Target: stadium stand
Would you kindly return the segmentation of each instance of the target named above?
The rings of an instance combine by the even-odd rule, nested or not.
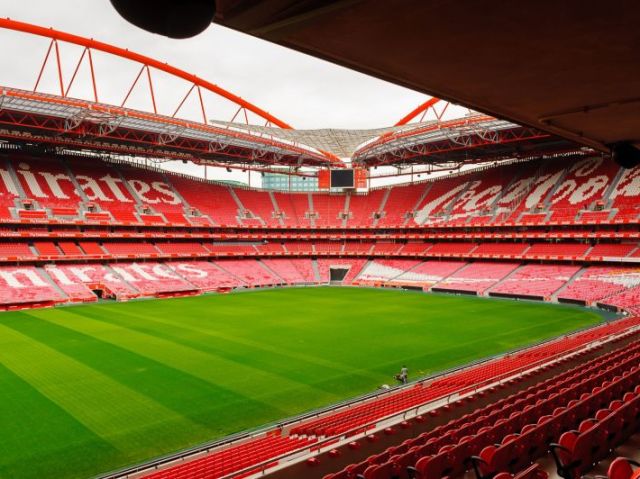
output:
[[[381,212],[382,216],[378,222],[377,226],[381,227],[398,226],[403,226],[415,212],[415,208],[425,191],[425,184],[419,184],[403,187],[393,187],[389,188],[389,192],[384,206]]]
[[[410,287],[436,291],[569,302],[633,313],[640,310],[639,239],[637,228],[638,169],[621,171],[609,162],[585,160],[567,168],[550,160],[485,169],[413,185],[382,188],[365,195],[271,193],[208,182],[112,163],[101,163],[90,169],[74,158],[40,159],[15,157],[5,162],[6,172],[19,169],[20,173],[3,175],[3,226],[0,230],[0,309],[15,309],[52,306],[58,303],[184,295],[288,284],[323,284],[334,280],[346,285]],[[620,332],[637,320],[631,317],[524,352],[404,389],[270,433],[156,473],[157,477],[215,477],[241,470],[239,477],[276,466],[282,456],[312,457],[300,467],[311,467],[315,455],[325,453],[316,446],[329,438],[359,434],[376,424],[385,424],[380,433],[390,441],[403,426],[379,421],[453,394],[466,394],[478,385],[519,374],[520,380],[504,382],[508,396],[488,388],[484,396],[433,408],[427,415],[440,425],[386,451],[353,462],[346,476],[327,471],[328,477],[352,477],[355,471],[366,479],[390,479],[409,471],[428,476],[469,474],[474,467],[481,478],[538,477],[549,472],[531,464],[545,455],[548,442],[556,441],[557,474],[568,479],[576,478],[628,437],[625,432],[625,380],[638,373],[623,367],[637,361],[640,345],[591,349],[580,366],[570,352]],[[599,437],[614,424],[617,432],[602,442]],[[458,409],[473,413],[459,420],[454,414]],[[582,444],[596,444],[599,449],[585,452]],[[540,372],[523,374],[539,364]],[[562,394],[547,394],[561,386]],[[540,419],[533,421],[531,405]],[[522,382],[531,388],[517,391]]]
[[[53,285],[46,280],[41,272],[33,266],[13,267],[2,266],[0,269],[0,306],[4,309],[14,309],[22,307],[36,306],[46,306],[65,299],[63,295],[59,293]]]
[[[267,269],[262,266],[258,260],[218,260],[213,263],[233,276],[238,278],[248,285],[253,286],[257,286],[276,285],[282,283],[281,279],[275,276]]]
[[[125,243],[118,242],[105,242],[103,245],[105,250],[114,255],[139,256],[148,256],[157,255],[161,252],[151,243],[127,242]]]
[[[353,281],[361,271],[366,261],[359,259],[351,259],[353,260],[334,258],[336,259],[321,259],[317,260],[321,283],[327,283],[331,280],[330,273],[330,269],[345,270],[346,268],[347,271],[344,277],[341,281],[342,284],[351,284]]]
[[[127,284],[131,285],[143,295],[156,296],[163,296],[188,292],[196,292],[197,288],[164,264],[151,262],[141,263],[122,263],[109,265]]]
[[[489,294],[493,296],[508,296],[543,299],[549,297],[566,283],[578,272],[580,268],[576,266],[560,265],[532,265],[523,265],[507,278],[496,286],[490,289]]]
[[[233,190],[245,209],[245,215],[243,215],[243,222],[245,221],[244,218],[255,217],[259,218],[267,226],[276,227],[281,226],[275,214],[274,206],[271,199],[270,193],[263,191],[237,188]]]
[[[156,245],[157,248],[160,252],[175,255],[208,255],[207,249],[199,243],[193,242],[179,242],[181,243],[171,242],[164,243],[162,242],[157,242]]]
[[[311,262],[308,260],[293,260],[281,258],[276,259],[263,259],[262,262],[272,271],[287,284],[297,284],[312,283],[314,282],[312,268],[301,268],[299,264],[294,263],[295,261],[306,262]],[[311,275],[307,274],[310,270]]]
[[[498,473],[510,473],[508,477],[546,477],[541,467],[531,463],[546,455],[550,442],[569,443],[567,434],[581,434],[597,421],[610,425],[613,413],[620,428],[616,434],[595,435],[609,451],[640,427],[637,414],[640,410],[638,380],[640,376],[638,318],[628,318],[554,340],[516,353],[491,360],[421,382],[311,417],[222,446],[191,461],[171,465],[144,476],[154,478],[182,478],[262,475],[291,460],[291,472],[280,477],[293,477],[389,479],[400,477],[457,477],[475,467],[479,477],[497,477]],[[561,457],[561,467],[586,467]],[[453,402],[437,401],[452,394],[461,399]],[[579,433],[567,432],[579,428]]]
[[[305,193],[291,193],[289,194],[274,192],[273,195],[278,205],[280,212],[283,213],[282,219],[286,227],[309,227],[311,224],[308,216],[309,208],[309,195]]]
[[[542,257],[567,257],[575,259],[585,256],[590,247],[585,244],[559,243],[539,243],[537,244],[532,244],[530,248],[526,251],[526,257],[530,257],[536,259]]]
[[[191,262],[179,261],[166,263],[166,265],[174,271],[178,275],[182,277],[201,291],[209,292],[212,291],[224,291],[240,287],[245,286],[245,282],[213,264],[206,261],[195,261]]]
[[[616,309],[637,307],[639,301],[631,279],[639,253],[637,228],[640,168],[621,170],[609,160],[586,158],[569,165],[549,159],[484,168],[415,184],[378,188],[367,194],[282,193],[240,188],[116,162],[94,161],[89,166],[81,156],[23,154],[14,152],[3,154],[0,190],[4,215],[0,239],[0,258],[9,266],[19,261],[30,267],[48,266],[42,261],[104,261],[90,267],[103,268],[111,258],[132,260],[141,265],[151,258],[153,267],[177,263],[209,265],[195,286],[184,280],[164,281],[161,295],[173,283],[179,291],[203,291],[284,283],[328,282],[324,261],[312,262],[313,257],[363,260],[362,268],[345,279],[347,283],[421,287],[552,300],[573,301]],[[131,285],[112,290],[101,280],[111,270],[92,279],[109,289],[111,297],[156,294],[157,288]],[[20,219],[17,210],[41,212],[44,216]],[[509,272],[510,265],[487,261],[507,259],[520,266]],[[269,263],[273,257],[287,258],[290,262]],[[49,282],[48,271],[46,267],[38,273]],[[60,213],[79,213],[68,217],[52,214],[54,209]],[[64,302],[59,290],[50,299]],[[93,300],[81,287],[80,297]],[[233,264],[218,259],[235,256]],[[432,261],[428,258],[447,258],[453,261]],[[415,229],[428,222],[430,229]],[[322,269],[316,277],[314,263]],[[190,262],[195,255],[204,261]]]
[[[393,242],[384,242],[380,241],[375,243],[373,250],[373,252],[381,254],[392,254],[398,252],[401,246],[400,244]]]
[[[374,190],[365,195],[350,195],[347,226],[352,227],[366,227],[373,226],[375,222],[375,214],[379,212],[379,209],[383,199],[387,193],[386,189]]]
[[[464,266],[465,262],[449,261],[426,261],[395,278],[395,281],[402,283],[416,283],[423,287],[429,287],[442,280]]]
[[[472,292],[478,294],[482,294],[488,289],[504,278],[516,269],[519,265],[515,263],[491,263],[477,262],[468,265],[460,269],[440,282],[437,286],[432,288],[433,291],[455,291]]]
[[[344,218],[340,216],[345,214],[346,201],[347,195],[312,194],[313,213],[315,216],[315,225],[319,227],[326,227],[330,226],[335,227],[341,227]]]
[[[273,192],[232,183],[209,181],[132,163],[168,161],[206,165],[265,172],[332,167],[341,157],[298,141],[297,131],[246,101],[170,66],[89,39],[65,90],[58,46],[75,37],[5,18],[2,27],[51,38],[49,49],[32,92],[3,87],[0,101],[3,130],[0,146],[0,310],[15,310],[81,302],[176,296],[278,286],[342,284],[573,303],[614,312],[596,325],[394,387],[384,384],[376,392],[196,447],[104,476],[113,479],[149,477],[156,479],[233,479],[270,476],[274,479],[531,479],[601,477],[603,468],[610,479],[638,479],[636,458],[615,458],[623,446],[640,431],[640,166],[623,169],[633,135],[619,136],[612,127],[608,138],[564,125],[579,117],[591,128],[605,108],[626,109],[633,101],[578,102],[579,109],[550,109],[527,127],[509,123],[530,117],[515,104],[510,122],[471,112],[451,124],[432,105],[415,125],[406,117],[393,128],[359,145],[350,165],[375,169],[396,168],[413,182],[370,189],[300,193]],[[46,369],[42,374],[29,371],[36,355],[72,367],[70,376],[108,364],[116,345],[93,338],[91,324],[84,330],[53,321],[46,323],[51,333],[67,328],[74,338],[86,335],[100,351],[87,364],[56,349],[47,352],[30,326],[40,319],[37,314],[20,314],[5,327],[9,339],[23,335],[32,343],[33,354],[11,360],[6,377],[17,390],[32,384],[48,406],[71,413],[79,388]],[[92,63],[93,102],[68,95],[85,55],[92,62],[92,50],[145,61],[120,108],[99,103]],[[113,375],[124,394],[154,419],[164,411],[174,414],[175,400],[143,401],[126,381],[175,373],[185,385],[202,383],[201,392],[229,391],[229,398],[249,397],[240,388],[156,363],[151,350],[128,351],[138,367]],[[157,114],[151,69],[187,79],[192,86],[171,117]],[[81,429],[105,439],[99,458],[79,456],[77,461],[115,457],[132,462],[137,457],[115,438],[119,434],[88,416],[79,417]],[[201,89],[231,101],[247,124],[207,121]],[[288,370],[305,360],[320,368],[363,372],[339,361],[305,358],[303,340],[294,354],[266,346],[260,351],[289,359]],[[286,17],[293,13],[307,29],[327,12],[299,16],[296,8],[279,11],[272,32],[283,26],[282,39],[296,47],[295,29]],[[154,113],[140,112],[124,105],[145,68]],[[51,52],[57,59],[61,97],[37,90]],[[185,428],[220,433],[225,429],[205,422],[198,407],[178,417]],[[193,89],[198,93],[204,122],[183,119],[178,113]],[[212,343],[212,365],[238,360],[237,344],[220,334],[218,339],[229,344],[228,354]],[[236,2],[216,2],[215,23],[234,21]],[[332,398],[336,384],[332,378],[304,385]],[[339,133],[304,132],[317,141],[342,143]],[[258,394],[250,407],[285,412]],[[373,58],[382,57],[386,48],[380,41],[369,46]],[[115,384],[105,373],[95,388],[100,392]],[[461,350],[476,348],[475,340],[454,345]],[[413,184],[415,165],[427,179]],[[48,454],[60,453],[52,433]],[[198,328],[184,323],[182,334],[195,334]],[[35,429],[26,421],[16,438]],[[404,348],[393,336],[378,338]],[[29,440],[19,445],[30,459]],[[278,125],[283,138],[268,133]],[[254,14],[238,21],[255,24]],[[152,331],[137,323],[137,334]]]
[[[429,254],[432,255],[453,256],[472,253],[478,245],[471,243],[458,243],[452,242],[450,243],[437,243],[432,246],[429,250]]]
[[[385,260],[381,259],[368,263],[358,277],[359,282],[384,283],[392,280],[418,265],[422,261],[416,260],[407,260],[403,259],[391,260]]]

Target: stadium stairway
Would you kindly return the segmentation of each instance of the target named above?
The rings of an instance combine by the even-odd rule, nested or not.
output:
[[[556,291],[551,295],[551,301],[558,302],[558,297],[578,279],[586,272],[586,268],[581,268],[573,274],[573,276],[563,285]]]

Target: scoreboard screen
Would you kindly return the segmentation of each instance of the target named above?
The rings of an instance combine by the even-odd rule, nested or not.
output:
[[[368,177],[366,169],[361,168],[357,168],[353,169],[323,169],[318,172],[318,188],[321,190],[328,190],[332,188],[349,188],[362,189],[367,188],[367,181]]]
[[[331,188],[354,188],[354,169],[336,169],[331,171]]]

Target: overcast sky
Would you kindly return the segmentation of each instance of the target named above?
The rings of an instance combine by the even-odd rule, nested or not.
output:
[[[0,0],[0,16],[37,24],[100,40],[135,51],[166,62],[213,82],[258,105],[297,128],[367,128],[391,125],[428,97],[421,94],[279,46],[215,25],[196,37],[184,40],[173,40],[145,32],[125,22],[115,11],[107,0]],[[25,87],[32,89],[38,67],[46,51],[47,42],[43,39],[26,43],[29,52],[22,51],[20,34],[11,33],[0,38],[20,48],[12,49],[9,59],[5,49],[5,64],[20,63],[24,68]],[[0,83],[6,85],[8,81],[17,82],[4,67],[0,73]],[[72,71],[72,62],[68,62],[67,79]],[[221,119],[228,120],[221,109]],[[104,72],[97,71],[100,77],[106,76]],[[32,59],[30,72],[26,67]],[[160,94],[162,100],[170,95]],[[209,117],[217,117],[213,111]]]
[[[175,40],[148,33],[124,21],[115,11],[108,0],[0,0],[0,16],[48,27],[110,43],[168,63],[212,82],[259,106],[296,128],[371,128],[391,125],[429,97],[424,95],[300,53],[215,25],[196,37],[184,40]],[[5,65],[0,71],[0,85],[32,89],[49,44],[47,39],[14,32],[0,31],[0,37]],[[115,104],[121,103],[139,68],[131,62],[124,62],[104,54],[96,54],[94,58],[100,101]],[[154,72],[154,84],[159,113],[171,114],[190,86]],[[230,120],[237,108],[231,102],[210,96],[205,99],[208,119]],[[61,48],[64,79],[68,83],[81,52],[79,48],[62,44]],[[142,79],[127,102],[127,107],[150,110],[151,106],[148,90]],[[69,95],[73,97],[90,98],[88,69],[85,62]],[[38,91],[59,93],[54,62],[48,62]],[[198,112],[196,96],[192,95],[178,115],[188,117]],[[244,175],[216,170],[215,178],[247,181]],[[189,168],[187,172],[201,174],[201,168]],[[250,118],[250,122],[257,122],[258,118]]]

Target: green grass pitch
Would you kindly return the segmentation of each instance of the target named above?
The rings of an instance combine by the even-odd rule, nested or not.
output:
[[[14,479],[52,477],[60,479],[89,477],[302,412],[374,390],[382,383],[393,383],[392,376],[405,362],[414,378],[571,331],[601,321],[599,314],[572,307],[383,290],[334,288],[296,288],[176,299],[93,305],[0,314],[0,478]]]

